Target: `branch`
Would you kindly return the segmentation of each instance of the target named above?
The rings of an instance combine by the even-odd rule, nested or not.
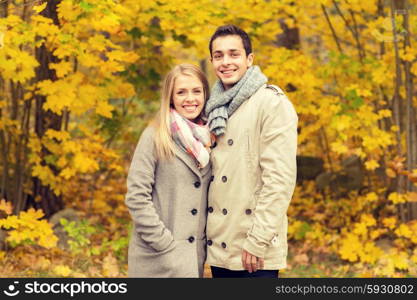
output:
[[[332,32],[333,37],[337,45],[339,52],[343,54],[343,51],[339,42],[339,40],[337,36],[334,28],[329,17],[325,7],[322,3],[321,6],[321,7],[324,14],[327,22]]]

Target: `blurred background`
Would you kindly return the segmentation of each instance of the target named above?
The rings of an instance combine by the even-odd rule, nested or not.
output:
[[[301,1],[279,0],[170,0],[62,0],[44,1],[22,0],[0,0],[0,277],[125,277],[127,273],[127,250],[131,220],[124,203],[127,173],[138,138],[158,108],[160,83],[167,71],[176,63],[187,62],[201,66],[213,85],[215,78],[209,58],[208,43],[217,26],[233,23],[248,32],[252,40],[256,62],[269,78],[269,82],[282,88],[294,105],[299,116],[298,176],[296,190],[289,209],[289,251],[288,268],[280,272],[281,277],[417,277],[417,125],[416,120],[417,90],[415,86],[417,71],[417,51],[416,47],[417,15],[417,0],[335,0]]]

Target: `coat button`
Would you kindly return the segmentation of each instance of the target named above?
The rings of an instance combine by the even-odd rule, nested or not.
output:
[[[188,238],[188,241],[191,243],[195,242],[194,241],[194,237],[192,236]]]
[[[213,181],[214,180],[214,176],[211,176],[210,181]]]
[[[223,247],[221,248],[226,248],[226,243],[222,242],[221,246]]]
[[[222,176],[222,180],[223,182],[227,182],[227,177],[226,176]]]
[[[198,188],[200,187],[201,183],[198,181],[197,180],[194,184],[195,187]]]
[[[211,213],[213,212],[213,207],[209,206],[211,207],[208,207],[208,212]]]
[[[230,138],[227,142],[229,146],[232,146],[233,144],[233,140],[231,139]]]
[[[227,209],[224,208],[222,211],[225,216],[227,213]]]
[[[245,213],[247,214],[245,215],[249,215],[253,212],[252,211],[251,209],[246,209]]]
[[[196,215],[198,211],[196,210],[198,209],[192,209],[191,211],[192,215]]]
[[[212,240],[208,240],[207,243],[208,246],[211,246],[213,244]]]

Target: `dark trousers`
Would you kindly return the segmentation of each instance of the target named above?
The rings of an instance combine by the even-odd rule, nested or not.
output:
[[[215,278],[278,278],[279,274],[279,270],[259,270],[255,272],[250,273],[246,270],[238,271],[231,270],[218,267],[211,266],[212,277]]]

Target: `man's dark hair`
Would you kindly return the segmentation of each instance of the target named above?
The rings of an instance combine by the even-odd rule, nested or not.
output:
[[[236,35],[240,37],[242,41],[246,54],[247,55],[248,55],[252,52],[252,48],[250,39],[248,35],[245,31],[234,25],[225,25],[217,28],[215,32],[212,36],[209,45],[210,55],[212,58],[212,45],[214,40],[219,37],[231,35]]]

